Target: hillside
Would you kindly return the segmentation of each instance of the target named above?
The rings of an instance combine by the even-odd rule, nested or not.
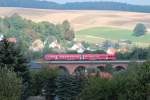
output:
[[[114,10],[123,11],[140,12],[145,12],[150,13],[150,6],[145,6],[133,5],[124,3],[114,2],[103,2],[105,1],[97,2],[76,2],[70,3],[60,4],[53,2],[44,1],[38,0],[0,0],[0,7],[17,7],[32,8],[49,9],[61,9],[61,10],[65,9],[70,10]]]
[[[128,40],[134,43],[132,44],[134,45],[145,46],[149,45],[150,41],[150,35],[148,32],[146,35],[139,37],[137,37],[133,36],[133,32],[129,30],[125,29],[114,28],[108,27],[96,27],[92,28],[81,30],[76,33],[76,40],[81,41],[86,41],[90,43],[95,43],[93,44],[99,43],[105,40],[110,40],[116,42],[118,42],[120,40]]]
[[[36,22],[45,21],[49,21],[49,22],[58,24],[61,23],[65,20],[69,20],[69,22],[71,22],[72,27],[77,31],[83,29],[85,29],[95,27],[112,27],[126,29],[133,30],[136,24],[140,22],[145,24],[148,29],[150,30],[150,14],[148,13],[138,13],[132,12],[114,11],[105,11],[87,10],[83,10],[85,11],[79,10],[48,10],[40,9],[14,8],[9,8],[1,7],[0,10],[0,16],[2,17],[6,16],[10,16],[14,14],[15,13],[17,13],[23,17],[34,21]]]

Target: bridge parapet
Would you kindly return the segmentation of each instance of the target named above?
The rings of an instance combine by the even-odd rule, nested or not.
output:
[[[121,64],[119,63],[124,64],[128,64],[132,62],[132,61],[128,60],[103,60],[99,61],[50,61],[38,62],[35,63],[43,63],[56,64]],[[142,63],[143,63],[147,60],[138,60],[136,61],[133,62]]]

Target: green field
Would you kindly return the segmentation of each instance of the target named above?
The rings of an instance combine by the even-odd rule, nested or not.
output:
[[[109,40],[115,41],[120,40],[129,40],[133,42],[134,43],[138,44],[142,44],[147,45],[145,44],[150,44],[150,35],[148,32],[146,35],[138,37],[136,37],[132,35],[134,33],[130,30],[124,29],[113,28],[107,27],[94,27],[96,28],[92,28],[81,30],[77,32],[76,33],[76,40],[79,41],[86,41],[90,43],[99,43],[100,41]]]

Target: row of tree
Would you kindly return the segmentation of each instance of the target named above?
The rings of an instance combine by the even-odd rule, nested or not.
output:
[[[132,51],[124,53],[118,52],[116,53],[117,59],[127,59],[125,60],[129,59],[131,60],[140,59],[150,59],[150,47],[146,48],[137,48],[137,47],[132,50]]]

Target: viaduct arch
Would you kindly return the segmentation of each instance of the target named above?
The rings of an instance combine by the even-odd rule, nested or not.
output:
[[[129,63],[130,65],[131,61],[129,60],[119,60],[111,61],[105,60],[107,61],[51,61],[39,62],[35,62],[41,64],[45,63],[43,64],[48,64],[48,67],[53,68],[58,68],[69,73],[70,74],[75,74],[73,73],[80,74],[81,74],[81,72],[85,73],[87,70],[88,69],[92,68],[96,68],[100,70],[104,70],[106,67],[111,66],[114,70],[118,71],[122,70],[126,70],[128,66]],[[145,60],[138,60],[134,62],[140,63],[140,64],[145,62]]]
[[[79,74],[88,72],[87,71],[87,69],[94,68],[96,68],[102,71],[103,71],[106,66],[107,68],[107,64],[49,64],[48,66],[51,68],[57,68],[61,69],[61,70],[69,73],[70,74],[75,74],[73,73]],[[128,65],[126,64],[111,64],[112,68],[116,70],[116,71],[123,70],[127,69]]]

